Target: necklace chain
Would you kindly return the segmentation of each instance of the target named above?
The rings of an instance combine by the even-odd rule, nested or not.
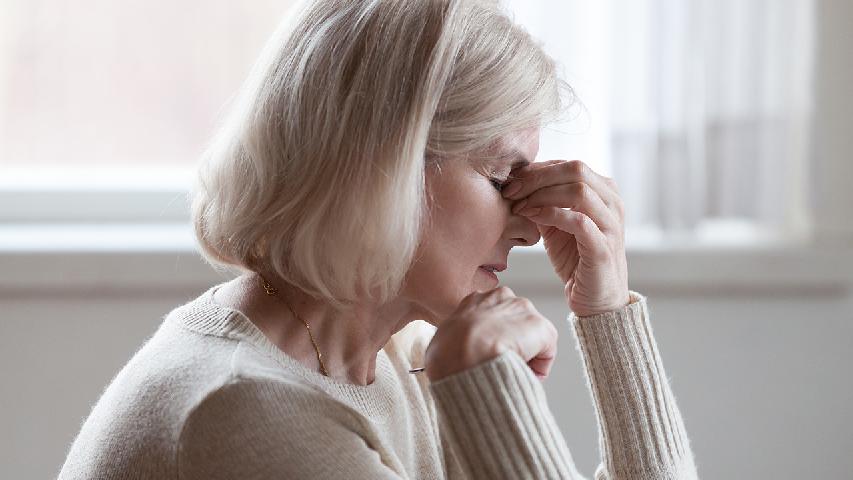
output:
[[[299,317],[289,304],[288,302],[284,302],[293,315],[303,323],[308,331],[311,342],[316,352],[318,361],[319,362],[322,374],[326,376],[330,376],[326,368],[322,359],[322,355],[311,331],[309,324]],[[263,276],[258,274],[265,292],[269,296],[278,296],[278,290],[268,283]]]
[[[322,374],[326,376],[330,376],[326,368],[322,359],[322,355],[311,331],[309,324],[296,314],[296,313],[291,307],[288,302],[284,302],[293,315],[303,323],[308,331],[310,339],[317,355],[318,362],[319,362]],[[258,274],[263,288],[265,292],[268,296],[278,296],[278,290],[269,283],[262,275]],[[409,369],[409,373],[416,373],[424,371],[424,367]]]

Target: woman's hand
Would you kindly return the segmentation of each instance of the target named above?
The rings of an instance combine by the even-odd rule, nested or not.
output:
[[[463,299],[455,310],[438,328],[425,352],[425,371],[430,380],[434,381],[475,366],[499,355],[508,349],[516,351],[527,363],[538,378],[544,379],[549,373],[556,355],[558,333],[553,324],[539,313],[528,299],[516,296],[509,287],[503,286],[485,292],[474,292]]]
[[[624,245],[624,206],[615,182],[610,178],[599,175],[581,161],[552,160],[534,163],[517,170],[512,181],[505,185],[502,191],[505,198],[516,200],[512,208],[514,213],[525,216],[537,224],[547,253],[556,272],[565,285],[565,293],[570,309],[580,317],[620,309],[630,303],[627,281],[627,263]]]

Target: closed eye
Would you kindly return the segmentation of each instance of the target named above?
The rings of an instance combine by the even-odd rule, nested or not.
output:
[[[491,178],[490,181],[497,191],[501,192],[506,182],[502,180],[494,178]]]
[[[502,191],[505,186],[512,180],[516,178],[511,171],[506,179],[500,179],[492,176],[489,180],[498,192]]]

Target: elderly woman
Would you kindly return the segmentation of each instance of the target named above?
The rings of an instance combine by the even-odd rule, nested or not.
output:
[[[495,272],[504,270],[510,249],[543,241],[563,290],[599,420],[602,460],[595,479],[691,479],[697,476],[690,446],[652,335],[645,297],[628,289],[623,227],[625,213],[615,183],[578,161],[531,162],[537,156],[540,127],[567,106],[563,94],[571,91],[556,77],[554,62],[495,2],[480,0],[320,0],[307,2],[270,42],[221,131],[204,156],[193,198],[192,220],[204,255],[215,266],[240,273],[175,310],[107,387],[72,446],[59,478],[244,479],[553,478],[582,479],[547,403],[541,381],[549,374],[557,350],[557,330],[530,302],[499,285]]]

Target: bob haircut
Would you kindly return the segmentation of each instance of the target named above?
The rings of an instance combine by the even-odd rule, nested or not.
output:
[[[499,0],[316,0],[301,3],[268,42],[218,131],[201,158],[191,198],[193,226],[205,260],[218,270],[269,272],[341,311],[367,300],[384,303],[399,294],[418,247],[422,228],[430,218],[424,171],[448,158],[483,150],[512,132],[539,125],[564,110],[563,93],[572,91],[557,75],[554,62],[528,33],[513,22]]]

